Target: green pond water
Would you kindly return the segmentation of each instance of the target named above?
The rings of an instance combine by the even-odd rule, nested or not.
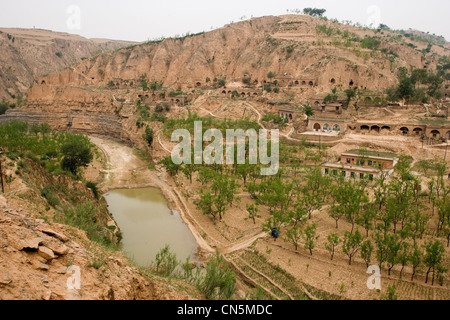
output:
[[[192,261],[196,261],[195,256],[198,246],[192,234],[185,223],[182,220],[178,212],[174,210],[173,212],[168,208],[166,200],[160,190],[155,188],[143,188],[141,189],[124,189],[112,190],[104,195],[109,207],[108,209],[121,229],[123,237],[122,242],[123,250],[126,255],[133,260],[140,266],[147,266],[154,261],[156,255],[166,244],[170,245],[171,250],[176,253],[178,260],[184,261],[189,255]]]

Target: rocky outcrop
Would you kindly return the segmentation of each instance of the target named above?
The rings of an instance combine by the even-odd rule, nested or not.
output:
[[[75,241],[74,237],[69,235],[69,227],[60,225],[56,230],[40,219],[34,219],[24,212],[19,212],[5,205],[0,205],[0,299],[30,299],[34,300],[77,299],[152,299],[154,294],[152,282],[138,273],[137,269],[127,266],[122,262],[107,260],[104,265],[104,271],[89,267],[91,260],[101,258],[95,257],[82,246]],[[69,278],[72,274],[68,266],[75,265],[79,268],[81,284],[81,289],[70,289],[67,284]],[[100,281],[103,275],[111,273],[114,277]],[[65,243],[59,239],[65,239]]]
[[[0,195],[0,299],[25,300],[111,300],[192,299],[190,296],[155,280],[151,280],[134,267],[129,265],[126,258],[119,254],[107,257],[103,257],[101,252],[92,253],[92,246],[86,237],[67,226],[57,224],[50,226],[43,220],[33,218],[24,211],[20,212],[8,206],[7,201],[4,197]],[[81,288],[73,288],[68,285],[75,273],[75,269],[80,279]],[[92,261],[102,261],[101,267],[93,266]]]

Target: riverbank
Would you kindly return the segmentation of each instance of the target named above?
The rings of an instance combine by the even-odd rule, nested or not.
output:
[[[194,237],[199,247],[197,258],[203,261],[208,260],[210,254],[215,252],[215,248],[211,247],[202,236],[200,232],[205,234],[205,230],[201,227],[190,213],[188,208],[178,191],[166,183],[161,179],[162,173],[157,171],[149,170],[149,163],[139,157],[136,150],[128,146],[107,138],[90,136],[90,140],[99,148],[101,158],[96,160],[85,172],[86,179],[98,182],[99,192],[104,194],[111,190],[122,189],[126,189],[155,188],[159,189],[167,201],[167,205],[170,210],[177,210],[182,220],[187,226]]]

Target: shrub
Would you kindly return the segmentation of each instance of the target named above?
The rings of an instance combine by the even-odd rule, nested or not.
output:
[[[276,75],[274,72],[270,71],[267,75],[268,78],[271,79],[275,77]]]
[[[169,96],[172,97],[183,95],[187,95],[179,88],[175,91],[173,91],[169,92]]]
[[[226,83],[226,82],[225,78],[222,78],[217,80],[217,85],[220,87],[225,87]]]
[[[150,121],[158,121],[164,123],[167,119],[167,118],[164,114],[158,113],[153,113],[150,119]]]
[[[58,198],[54,192],[50,187],[47,186],[42,189],[41,190],[41,196],[43,196],[47,201],[50,206],[55,207],[59,205],[60,203],[60,202]]]
[[[90,240],[94,241],[102,245],[109,246],[114,245],[112,240],[111,233],[106,227],[103,227],[99,221],[98,216],[99,208],[95,206],[93,202],[87,202],[87,203],[76,205],[72,207],[66,207],[64,210],[64,222],[69,225],[76,228],[86,231]]]
[[[361,45],[364,48],[366,48],[374,50],[378,49],[378,48],[381,43],[381,41],[375,38],[371,37],[367,37],[362,40]]]
[[[294,45],[288,45],[290,46],[286,47],[286,51],[289,55],[290,54],[294,51],[295,47]]]
[[[216,300],[228,300],[233,299],[236,288],[236,276],[224,258],[217,252],[215,256],[211,257],[211,258],[207,264],[206,274],[202,282],[200,283],[199,288],[205,295],[207,299]]]
[[[169,276],[172,274],[179,263],[179,261],[178,261],[175,253],[171,252],[170,247],[171,246],[167,245],[157,253],[155,258],[156,270],[159,273],[165,276]]]
[[[232,97],[239,97],[239,92],[237,90],[233,90],[232,94],[231,92]]]
[[[97,184],[93,182],[87,182],[86,185],[87,188],[91,189],[96,199],[99,199],[99,194],[97,186]]]
[[[152,145],[154,137],[154,134],[153,129],[147,126],[145,130],[145,133],[143,134],[143,138],[147,143],[150,147]]]
[[[9,109],[10,105],[7,101],[3,100],[4,101],[0,102],[0,115],[1,115],[5,114],[8,109]]]

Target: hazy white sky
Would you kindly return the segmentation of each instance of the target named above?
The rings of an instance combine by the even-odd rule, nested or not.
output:
[[[330,0],[226,0],[222,1],[210,0],[47,0],[0,0],[0,27],[40,28],[77,34],[90,38],[104,38],[137,41],[144,41],[162,36],[170,36],[211,30],[211,27],[220,27],[232,21],[238,21],[243,17],[255,17],[286,14],[286,10],[301,9],[307,7],[326,8],[326,17],[352,21],[367,25],[373,23],[383,23],[394,29],[406,29],[411,28],[443,36],[450,41],[450,0]]]

